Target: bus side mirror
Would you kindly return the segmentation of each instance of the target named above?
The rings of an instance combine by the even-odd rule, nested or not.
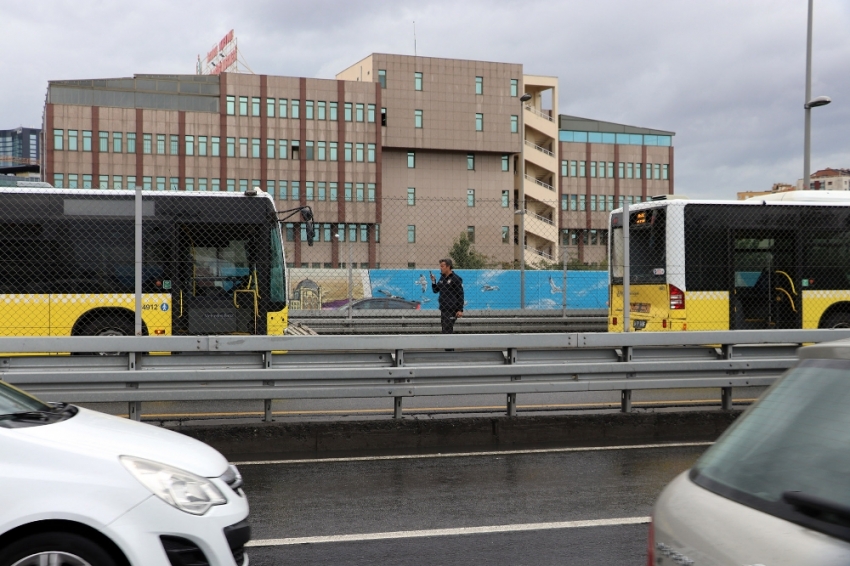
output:
[[[313,215],[312,210],[308,207],[306,207],[301,210],[301,215],[302,221],[306,223],[306,227],[305,229],[307,241],[309,246],[313,245],[315,237],[315,229]]]

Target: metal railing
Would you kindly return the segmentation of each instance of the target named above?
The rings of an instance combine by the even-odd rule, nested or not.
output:
[[[525,140],[525,144],[551,157],[554,157],[554,153],[551,151],[533,143],[527,140]]]
[[[534,218],[547,224],[555,226],[553,220],[544,217],[531,212],[527,209],[525,209],[525,214],[526,214]]]
[[[525,105],[525,109],[534,114],[538,116],[551,122],[555,122],[552,116],[548,114],[542,112],[529,105]]]
[[[128,402],[130,418],[141,418],[141,404],[146,401],[235,400],[263,401],[265,420],[272,419],[272,400],[302,398],[392,398],[395,417],[401,417],[403,397],[446,395],[507,394],[507,414],[515,415],[517,394],[592,391],[621,391],[621,411],[630,412],[632,390],[684,388],[719,388],[722,408],[731,408],[733,387],[767,386],[796,362],[798,345],[850,338],[850,329],[824,330],[797,330],[604,334],[600,333],[516,334],[449,336],[306,336],[102,337],[0,338],[0,352],[84,353],[89,352],[125,352],[114,356],[87,355],[69,356],[0,356],[0,377],[49,401],[86,402]]]
[[[551,191],[555,190],[553,186],[546,183],[530,175],[526,174],[525,173],[525,178],[528,180],[532,181],[539,185],[544,187]]]

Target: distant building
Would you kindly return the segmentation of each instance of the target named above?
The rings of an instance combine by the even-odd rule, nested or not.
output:
[[[749,198],[771,194],[779,192],[791,191],[796,189],[796,186],[785,183],[774,183],[770,191],[753,191],[737,192],[737,200],[745,200]]]
[[[38,178],[40,171],[40,160],[39,162],[41,130],[36,128],[19,127],[11,130],[0,130],[0,175],[34,176]]]
[[[810,175],[810,190],[850,190],[850,169],[836,169],[828,168],[815,172]],[[803,190],[803,179],[797,180],[797,190]]]

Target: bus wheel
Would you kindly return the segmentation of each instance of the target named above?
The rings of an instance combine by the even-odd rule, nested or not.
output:
[[[85,336],[107,337],[108,336],[133,336],[134,334],[131,326],[124,321],[107,318],[97,318],[85,325],[82,329],[80,335]],[[115,356],[122,354],[119,352],[106,352],[102,351],[93,353],[94,355],[109,356]]]
[[[850,313],[839,312],[831,315],[825,320],[823,328],[850,328]]]

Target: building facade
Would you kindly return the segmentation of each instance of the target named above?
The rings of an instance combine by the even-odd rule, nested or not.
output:
[[[402,268],[433,265],[464,237],[486,258],[486,266],[514,267],[522,252],[527,265],[559,261],[561,245],[576,246],[582,259],[596,257],[589,230],[604,229],[607,207],[591,215],[590,196],[608,190],[608,177],[569,176],[570,161],[591,160],[632,159],[636,163],[664,163],[666,179],[616,181],[611,197],[672,192],[672,145],[634,147],[618,143],[585,143],[564,139],[565,117],[557,117],[558,81],[552,77],[525,75],[520,64],[373,54],[328,79],[225,73],[218,75],[138,75],[128,78],[49,82],[44,117],[43,180],[61,187],[127,189],[140,185],[149,190],[242,191],[257,185],[274,196],[280,210],[311,205],[318,227],[316,243],[308,247],[303,227],[287,222],[284,233],[288,261],[295,266],[338,268],[344,266]],[[581,182],[584,199],[570,206]],[[581,230],[589,231],[575,243],[570,239]],[[649,140],[656,131],[636,129]]]
[[[41,130],[36,128],[29,128],[20,127],[10,130],[0,130],[0,174],[23,176],[38,176],[40,171],[39,166]]]

